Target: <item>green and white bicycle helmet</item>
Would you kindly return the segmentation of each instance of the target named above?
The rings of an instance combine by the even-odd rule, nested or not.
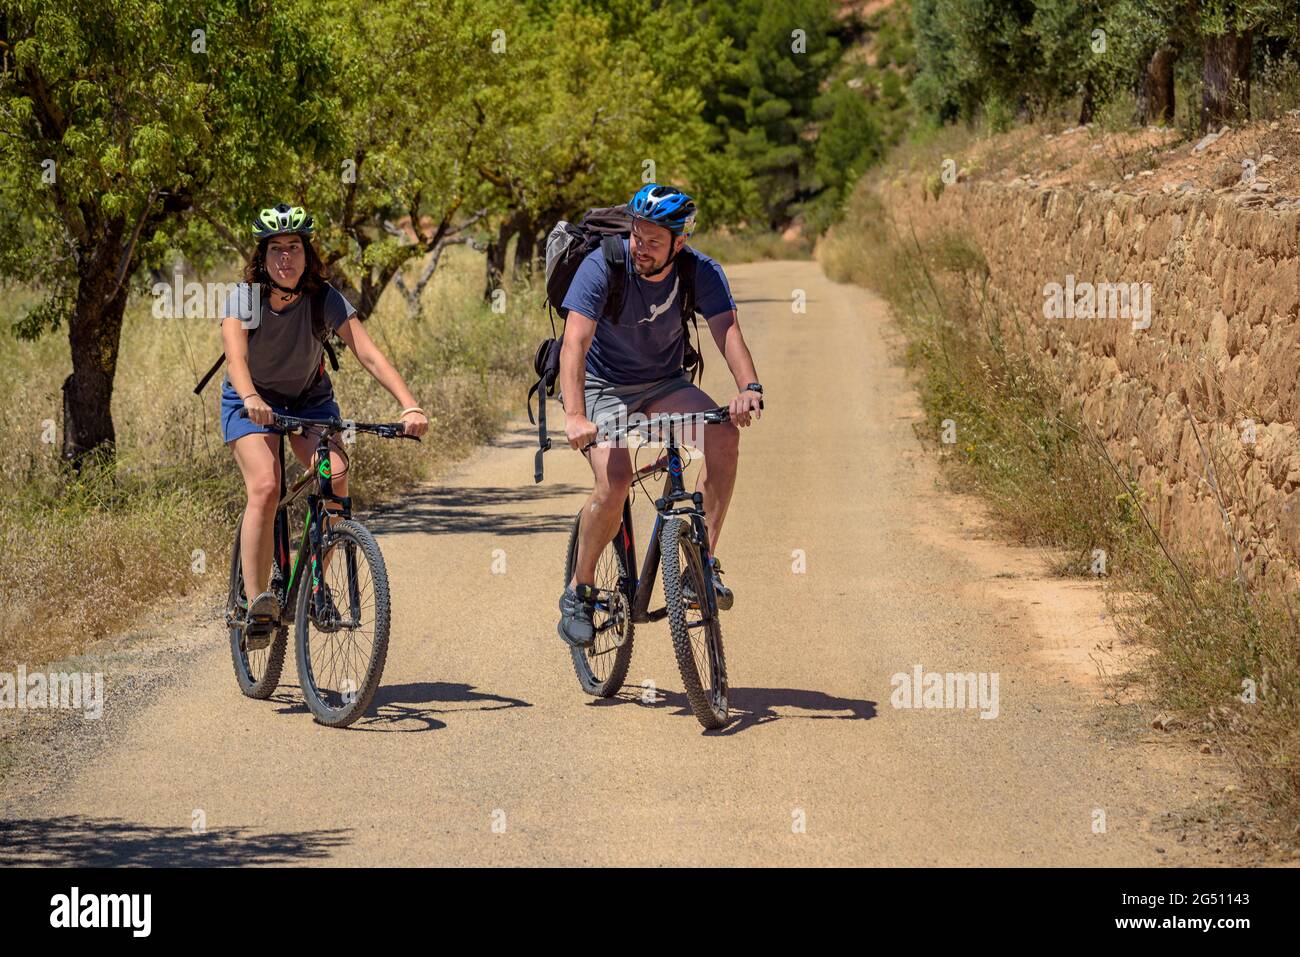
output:
[[[253,235],[260,241],[277,235],[296,234],[306,237],[314,232],[314,221],[301,206],[291,206],[281,203],[272,208],[265,208],[260,211],[252,227]]]

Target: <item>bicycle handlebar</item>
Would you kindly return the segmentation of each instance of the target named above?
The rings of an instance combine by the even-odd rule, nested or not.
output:
[[[389,423],[371,423],[349,422],[336,417],[325,419],[307,419],[273,413],[273,426],[287,431],[303,431],[309,428],[322,428],[327,435],[351,429],[358,432],[366,432],[386,438],[399,438],[420,441],[419,437],[405,434],[403,422]],[[244,408],[239,410],[239,417],[248,418],[248,410]]]
[[[701,412],[678,412],[663,413],[638,424],[637,428],[649,428],[662,421],[681,420],[692,418],[702,418],[706,424],[720,424],[730,420],[731,413],[729,406],[722,406]],[[606,438],[613,438],[627,433],[628,428],[624,428],[606,436]],[[584,454],[591,448],[595,446],[599,440],[594,440],[579,450]],[[759,410],[764,408],[763,402],[760,398]]]

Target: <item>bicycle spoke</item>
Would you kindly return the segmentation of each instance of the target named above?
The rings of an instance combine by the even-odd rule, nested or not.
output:
[[[339,710],[351,704],[346,695],[358,693],[367,681],[374,658],[376,645],[374,623],[376,600],[375,585],[368,561],[352,541],[341,538],[332,543],[328,552],[328,565],[321,577],[339,614],[332,631],[324,631],[314,625],[310,639],[314,686],[329,707]],[[358,616],[353,620],[351,595],[354,588],[358,598]],[[350,583],[349,563],[355,569],[356,581]]]

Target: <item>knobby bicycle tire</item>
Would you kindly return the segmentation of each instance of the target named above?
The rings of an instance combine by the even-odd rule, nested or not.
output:
[[[249,652],[243,647],[243,628],[228,625],[233,667],[241,692],[251,698],[264,700],[272,695],[279,684],[287,648],[287,626],[278,626],[268,648]],[[240,549],[243,516],[241,515],[234,538],[226,611],[226,617],[228,624],[237,613],[239,600],[244,592]]]
[[[374,634],[363,675],[358,675],[355,690],[349,689],[338,707],[323,697],[317,683],[314,667],[312,635],[313,619],[311,612],[312,591],[310,559],[307,567],[298,572],[305,577],[299,584],[295,626],[299,680],[306,703],[317,721],[331,727],[344,727],[353,723],[369,708],[381,680],[389,641],[390,617],[390,594],[385,564],[377,542],[365,527],[352,520],[341,520],[334,524],[329,534],[332,544],[331,563],[347,561],[347,550],[351,548],[358,563],[364,561],[369,571],[374,600]],[[341,609],[349,600],[345,591],[334,596]],[[315,647],[332,664],[325,650],[326,641],[318,640]],[[326,663],[316,659],[317,665]]]
[[[602,647],[601,634],[610,635],[615,629],[597,633],[595,642],[588,648],[571,647],[570,652],[575,673],[584,691],[596,697],[607,698],[617,693],[624,684],[631,659],[634,633],[629,604],[625,595],[617,587],[629,579],[622,552],[610,541],[597,563],[597,587],[608,586],[615,594],[613,601],[621,605],[622,623],[622,643],[613,648]],[[581,512],[574,519],[567,550],[564,578],[564,588],[572,580],[576,563]],[[614,655],[607,677],[600,678],[591,664],[596,655]],[[611,556],[619,581],[601,583],[600,570],[605,559]],[[593,625],[600,626],[598,611],[593,617]]]
[[[668,617],[675,655],[690,708],[702,725],[710,730],[722,727],[728,721],[726,670],[718,615],[690,629],[686,619],[687,606],[683,591],[684,577],[689,575],[694,593],[704,603],[707,589],[712,589],[711,577],[705,574],[700,549],[689,537],[690,526],[682,520],[674,518],[665,521],[660,534],[661,548],[661,566]],[[692,631],[700,633],[705,667],[708,672],[708,686],[704,684],[692,638]],[[680,562],[683,553],[687,559],[684,570]]]

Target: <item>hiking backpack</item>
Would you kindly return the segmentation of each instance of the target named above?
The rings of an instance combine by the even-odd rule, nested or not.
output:
[[[324,315],[325,300],[332,287],[323,283],[310,298],[311,319],[313,336],[322,344],[325,354],[322,359],[317,378],[324,373],[324,363],[327,356],[332,371],[338,372],[339,366],[336,352],[331,342],[331,333],[327,331]],[[224,351],[199,381],[193,391],[195,395],[199,395],[224,362],[226,357]],[[249,340],[258,331],[256,327],[248,330]]]
[[[626,205],[589,209],[577,225],[564,221],[558,223],[547,237],[545,276],[546,298],[553,336],[539,344],[533,361],[538,380],[529,390],[526,403],[530,423],[538,425],[538,450],[535,455],[535,484],[543,479],[543,454],[551,448],[546,423],[546,398],[553,397],[559,372],[562,333],[556,333],[555,314],[566,321],[567,313],[562,304],[582,260],[595,249],[601,249],[610,274],[610,285],[601,316],[591,317],[598,322],[602,316],[617,325],[626,293],[628,279],[622,240],[631,234],[631,216]],[[703,357],[692,344],[689,324],[694,326],[698,342],[698,323],[696,317],[695,284],[698,261],[689,247],[684,246],[675,259],[679,280],[680,309],[685,343],[683,367],[692,382],[697,382],[703,371]],[[538,410],[535,418],[531,402],[535,393],[538,397]]]

